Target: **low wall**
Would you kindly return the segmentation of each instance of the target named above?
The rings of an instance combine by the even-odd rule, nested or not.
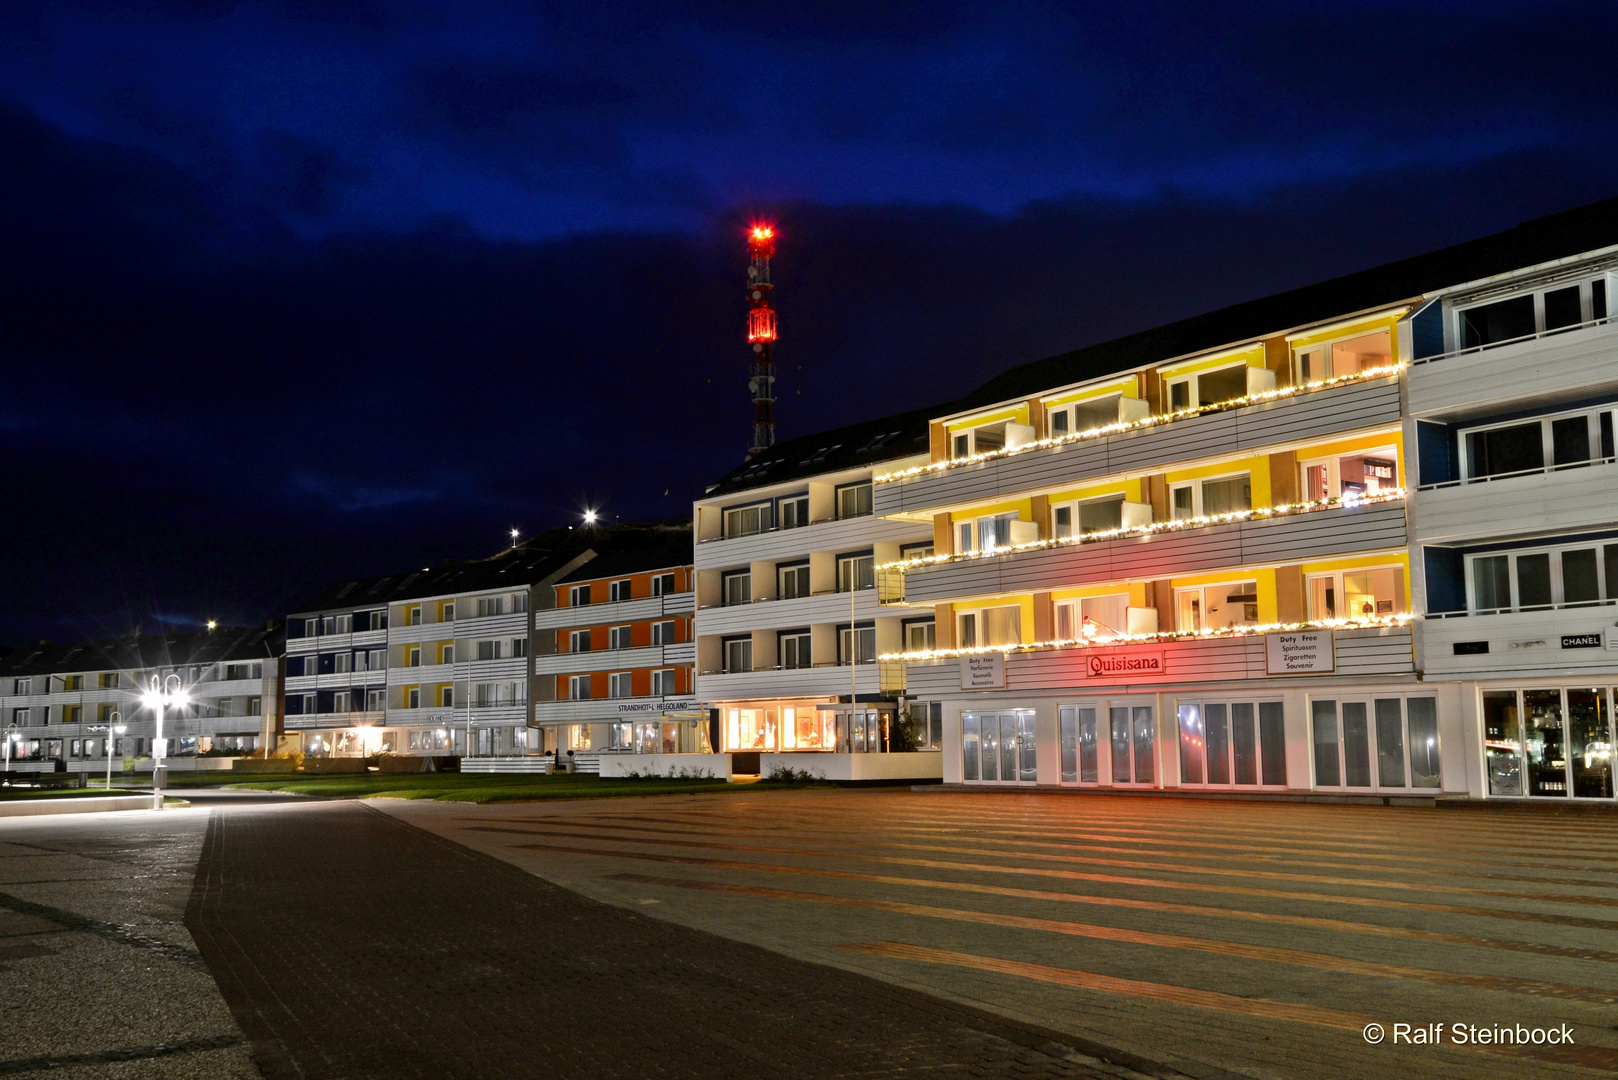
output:
[[[831,781],[860,782],[942,779],[942,754],[938,752],[890,753],[805,753],[769,753],[761,755],[761,778],[767,780],[774,771],[784,769],[809,773]]]
[[[698,777],[704,775],[717,779],[730,779],[730,754],[655,754],[649,755],[604,753],[599,756],[601,777],[623,777],[631,774],[669,776],[672,769],[674,776]]]
[[[479,758],[463,757],[461,761],[461,774],[477,774],[550,775],[553,765],[553,759],[547,756],[520,756]]]
[[[151,809],[154,800],[151,795],[136,796],[118,796],[53,799],[21,799],[0,801],[0,817],[12,817],[75,813],[98,813],[102,812]]]

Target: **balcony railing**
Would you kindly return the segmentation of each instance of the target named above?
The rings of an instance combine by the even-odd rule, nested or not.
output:
[[[1412,367],[1431,364],[1463,356],[1476,354],[1494,349],[1561,335],[1571,332],[1607,325],[1615,321],[1614,317],[1607,317],[1493,342],[1487,344],[1458,349],[1417,359],[1411,362]]]
[[[1031,452],[1065,446],[1128,432],[1140,431],[1194,418],[1289,398],[1398,374],[1403,365],[1395,364],[1366,370],[1347,375],[1274,390],[1250,394],[1220,402],[1150,416],[1134,421],[1124,421],[1078,432],[1033,441],[1016,446],[928,464],[875,477],[874,484],[896,483],[925,474],[941,472]]]

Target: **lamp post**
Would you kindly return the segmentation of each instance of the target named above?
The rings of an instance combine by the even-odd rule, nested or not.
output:
[[[149,688],[142,696],[143,703],[153,710],[155,718],[155,733],[153,743],[154,768],[153,773],[153,810],[162,809],[167,770],[163,763],[167,755],[167,741],[163,735],[164,710],[169,707],[182,707],[191,700],[179,676],[172,673],[165,677],[152,676]],[[174,683],[174,689],[169,689],[170,681]]]
[[[5,734],[4,745],[5,771],[10,773],[12,746],[14,742],[20,741],[21,737],[16,724],[12,723],[8,728]]]
[[[111,767],[114,748],[116,740],[114,736],[122,736],[127,730],[127,726],[118,722],[121,718],[120,712],[115,710],[111,715],[109,725],[106,749],[107,769],[106,790],[110,792]]]

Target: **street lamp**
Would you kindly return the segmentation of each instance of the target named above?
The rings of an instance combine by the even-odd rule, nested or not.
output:
[[[116,740],[114,736],[122,736],[127,730],[127,726],[118,722],[121,718],[121,713],[115,709],[111,714],[106,745],[107,770],[106,789],[110,794],[111,763]]]
[[[4,740],[5,771],[9,774],[10,770],[12,747],[14,742],[20,741],[22,737],[15,722],[7,728]]]
[[[143,703],[154,711],[155,721],[155,734],[153,742],[154,769],[153,780],[154,810],[161,810],[163,802],[163,793],[166,786],[166,767],[163,763],[167,755],[167,742],[163,735],[164,709],[182,707],[191,701],[179,675],[172,673],[162,679],[155,673],[151,678],[149,689],[142,696]],[[168,688],[171,680],[174,685],[173,689]]]

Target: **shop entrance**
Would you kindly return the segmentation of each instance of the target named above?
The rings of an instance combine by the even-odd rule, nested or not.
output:
[[[1034,710],[1014,710],[997,713],[962,712],[963,780],[967,782],[1002,783],[1035,783],[1037,779],[1037,739]]]

